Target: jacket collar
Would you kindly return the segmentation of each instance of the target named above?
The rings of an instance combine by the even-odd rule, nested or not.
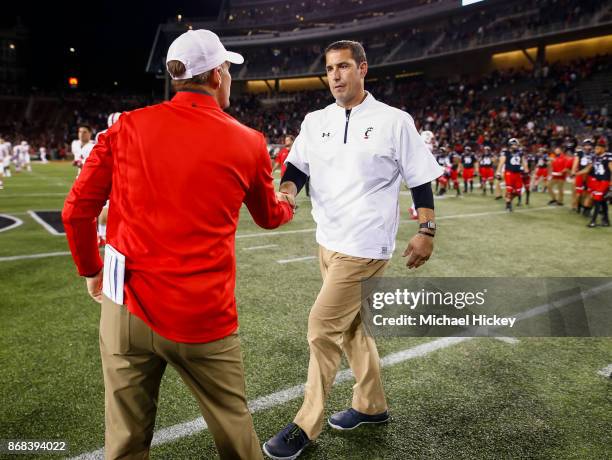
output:
[[[351,115],[362,111],[367,109],[372,103],[376,101],[374,97],[370,92],[366,91],[366,96],[361,103],[351,108]],[[344,114],[346,110],[344,107],[342,107],[336,103],[333,103],[332,106],[334,109]]]
[[[218,104],[212,95],[204,91],[198,90],[186,90],[184,91],[178,91],[174,96],[171,101],[175,103],[186,105],[190,105],[196,107],[204,107],[216,109],[221,110]]]

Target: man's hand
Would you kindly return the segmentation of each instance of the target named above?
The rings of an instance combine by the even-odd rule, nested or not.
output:
[[[91,296],[93,300],[99,303],[102,303],[102,296],[103,274],[103,270],[100,270],[95,276],[91,277],[86,277],[86,284],[89,295]]]
[[[430,257],[433,251],[433,238],[429,236],[418,233],[412,237],[406,249],[402,255],[402,257],[408,257],[406,265],[409,269],[417,268],[425,263]]]
[[[283,201],[288,202],[294,211],[296,208],[296,203],[295,196],[292,195],[288,193],[282,192],[276,192],[276,197],[279,202]]]

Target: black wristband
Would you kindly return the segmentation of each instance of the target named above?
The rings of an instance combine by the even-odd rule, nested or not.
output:
[[[421,208],[425,208],[434,209],[434,199],[430,181],[410,189],[412,196],[415,209]]]
[[[291,163],[286,161],[286,170],[281,179],[281,183],[289,181],[293,182],[296,186],[298,194],[308,180],[309,176],[304,173]]]

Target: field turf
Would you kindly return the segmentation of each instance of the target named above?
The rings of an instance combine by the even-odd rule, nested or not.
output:
[[[340,434],[326,427],[318,440],[300,459],[490,459],[494,458],[599,459],[612,458],[612,381],[597,372],[612,363],[612,338],[520,338],[516,344],[488,338],[469,339],[384,368],[383,377],[393,420],[389,424]],[[70,256],[10,260],[6,257],[68,251],[64,236],[53,236],[27,214],[27,210],[60,210],[75,173],[67,162],[44,165],[35,164],[32,174],[23,173],[5,179],[5,190],[0,191],[0,214],[12,215],[24,221],[22,226],[0,233],[0,365],[3,372],[0,387],[0,439],[67,439],[71,456],[97,450],[103,445],[103,387],[98,346],[99,306],[88,298],[83,280],[78,277]],[[530,204],[511,214],[503,212],[503,204],[477,192],[460,199],[450,196],[435,203],[439,224],[432,260],[414,272],[407,270],[400,255],[417,226],[406,218],[410,198],[404,193],[401,197],[403,220],[398,235],[398,247],[385,275],[398,277],[485,276],[507,277],[612,276],[612,228],[587,229],[585,219],[564,208],[547,208],[548,195],[535,193]],[[253,223],[246,209],[242,210],[236,245],[238,268],[236,292],[249,402],[305,382],[308,360],[306,329],[308,311],[321,285],[317,260],[311,259],[280,264],[284,260],[317,255],[308,197],[301,195],[294,222],[267,235]],[[196,402],[173,369],[169,369],[163,379],[156,430],[194,420],[200,415]],[[204,429],[155,446],[150,454],[153,459],[214,459],[217,454],[209,432]],[[291,421],[301,402],[301,397],[273,403],[254,413],[254,424],[262,442]],[[432,339],[385,338],[377,340],[381,357],[436,340]],[[328,404],[329,414],[350,405],[352,380],[346,379],[335,386]]]

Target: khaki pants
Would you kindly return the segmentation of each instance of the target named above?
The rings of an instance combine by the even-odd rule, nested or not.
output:
[[[173,342],[155,333],[139,318],[128,311],[125,306],[119,306],[104,296],[101,309],[100,330],[100,345],[105,387],[105,459],[148,459],[150,446],[153,435],[160,383],[167,364],[171,364],[178,372],[197,400],[221,458],[250,460],[263,458],[247,405],[240,343],[237,333],[210,343],[193,344]]]
[[[365,259],[346,255],[319,247],[320,267],[323,279],[323,285],[310,313],[307,334],[310,350],[310,360],[303,404],[294,420],[306,433],[312,441],[321,433],[324,416],[324,406],[339,367],[343,350],[357,382],[353,387],[352,408],[366,414],[378,414],[387,410],[387,406],[380,373],[380,360],[374,339],[364,333],[360,310],[363,298],[361,286],[362,280],[382,275],[387,264],[388,260]]]
[[[554,178],[549,181],[548,187],[551,200],[555,200],[560,203],[563,203],[564,193],[565,179],[558,179]]]

